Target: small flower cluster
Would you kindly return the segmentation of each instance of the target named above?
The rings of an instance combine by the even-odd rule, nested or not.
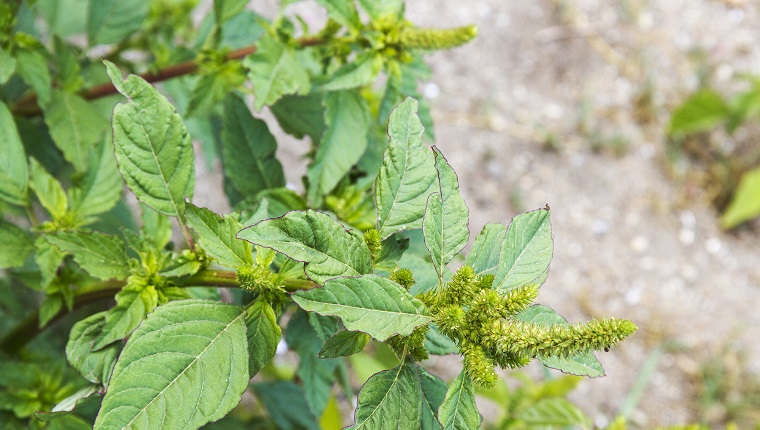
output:
[[[282,279],[281,275],[275,273],[267,267],[257,264],[247,268],[242,268],[237,271],[237,281],[241,287],[254,293],[259,294],[269,303],[275,304],[283,302],[287,295],[282,285]]]

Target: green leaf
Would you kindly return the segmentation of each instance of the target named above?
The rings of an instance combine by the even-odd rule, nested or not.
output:
[[[16,59],[6,50],[0,48],[0,85],[5,84],[15,71],[16,65]]]
[[[321,358],[333,358],[352,355],[363,350],[370,338],[368,334],[360,332],[348,331],[341,331],[328,339],[319,351],[318,356]]]
[[[0,219],[0,269],[5,269],[22,266],[27,258],[35,252],[34,241],[28,232],[12,224]]]
[[[506,235],[507,228],[501,224],[490,223],[485,225],[477,237],[466,259],[465,264],[473,268],[475,273],[483,275],[491,274],[495,275],[498,269],[499,257],[504,239]]]
[[[458,353],[458,348],[455,342],[445,335],[441,333],[436,324],[432,324],[426,334],[425,347],[428,352],[433,355],[445,355]]]
[[[129,275],[129,267],[122,240],[118,237],[96,232],[91,233],[75,231],[46,234],[45,239],[51,244],[63,252],[72,254],[76,262],[87,272],[93,276],[104,280],[111,279],[123,279]]]
[[[253,197],[263,190],[282,187],[286,184],[282,166],[276,157],[277,143],[274,137],[270,132],[265,122],[252,116],[245,103],[241,98],[233,94],[226,99],[224,106],[224,113],[222,129],[222,156],[225,174],[232,182],[236,189],[245,195]]]
[[[97,215],[108,212],[115,206],[122,196],[123,184],[122,179],[118,172],[113,150],[110,141],[110,135],[107,135],[90,151],[87,164],[87,173],[81,182],[69,189],[69,199],[71,210],[77,217],[88,223]]]
[[[29,185],[36,195],[42,205],[51,215],[54,220],[59,220],[64,216],[68,208],[68,199],[59,181],[47,172],[43,166],[34,158],[29,158],[29,165],[30,178]]]
[[[760,168],[756,168],[742,174],[740,181],[726,210],[721,216],[720,221],[721,227],[728,229],[735,227],[741,223],[757,217],[760,213]]]
[[[313,206],[318,206],[324,195],[328,194],[349,171],[354,164],[358,161],[367,146],[367,134],[370,121],[369,116],[369,109],[366,101],[357,91],[339,91],[326,93],[324,100],[326,129],[323,134],[312,163],[307,170],[307,175],[309,182],[308,197]]]
[[[117,162],[126,183],[140,201],[165,215],[182,217],[184,210],[184,201],[192,199],[194,184],[194,157],[191,139],[174,107],[152,86],[140,77],[133,75],[122,81],[121,71],[111,63],[106,62],[107,70],[112,81],[122,95],[128,98],[127,102],[118,104],[114,107],[112,120],[113,136]]]
[[[47,429],[54,429],[56,424],[60,426],[59,428],[67,430],[81,428],[86,430],[91,429],[91,425],[84,421],[75,422],[81,427],[74,427],[72,423],[65,421],[69,418],[79,418],[73,415],[68,414],[88,403],[94,398],[99,396],[99,385],[93,384],[89,384],[68,397],[62,400],[54,406],[50,412],[35,412],[35,417],[43,422],[48,422],[53,421]]]
[[[521,412],[516,417],[530,427],[546,426],[562,428],[579,426],[581,428],[588,428],[591,424],[590,419],[576,406],[566,399],[562,398],[547,398],[540,401],[528,409]]]
[[[541,362],[547,367],[559,370],[565,373],[582,376],[595,377],[604,376],[605,372],[601,364],[591,351],[584,354],[580,354],[564,358],[552,357],[540,358]],[[569,324],[566,320],[550,308],[540,305],[535,305],[516,315],[518,319],[536,324],[550,325],[557,324]]]
[[[221,418],[237,405],[249,382],[245,313],[240,307],[223,303],[196,299],[171,302],[155,309],[133,334],[121,354],[114,370],[109,387],[94,425],[94,429],[127,428],[198,428],[207,423]]]
[[[305,310],[323,315],[332,315],[340,318],[348,330],[365,332],[377,340],[382,341],[395,334],[408,335],[418,326],[428,323],[431,319],[423,303],[412,296],[400,285],[388,279],[375,275],[365,275],[360,277],[350,278],[337,278],[326,282],[324,286],[294,293],[292,299]]]
[[[231,18],[243,11],[249,0],[214,0],[213,5],[215,18],[218,25]]]
[[[399,18],[403,17],[404,8],[404,4],[403,0],[359,0],[359,3],[374,22],[386,17]]]
[[[44,106],[48,104],[50,100],[51,86],[51,78],[46,58],[42,53],[36,50],[21,50],[16,53],[16,71],[22,78],[35,92],[40,106]]]
[[[714,91],[709,89],[703,89],[693,94],[680,106],[673,112],[670,123],[669,132],[672,136],[682,136],[689,133],[694,133],[711,129],[715,127],[722,122],[728,119],[730,112],[730,108],[720,95]]]
[[[259,297],[253,305],[248,308],[245,322],[247,327],[247,334],[249,353],[249,372],[251,378],[273,358],[275,354],[277,346],[281,338],[281,330],[277,323],[274,312],[270,304]]]
[[[35,261],[40,270],[41,280],[41,288],[46,288],[57,275],[57,271],[66,254],[53,245],[49,243],[44,235],[39,235],[35,240],[34,245],[36,250]]]
[[[253,226],[245,228],[238,233],[237,237],[257,245],[273,249],[295,260],[307,263],[305,271],[308,277],[320,284],[331,278],[342,276],[357,276],[371,272],[371,259],[369,251],[361,238],[356,234],[345,230],[342,225],[323,213],[308,210],[290,212],[279,218],[265,220]]]
[[[34,5],[40,15],[44,17],[48,24],[50,31],[60,37],[64,37],[84,33],[86,29],[86,24],[87,14],[81,11],[90,2],[86,0],[37,0]]]
[[[335,91],[346,90],[364,86],[373,83],[382,66],[383,57],[372,52],[364,54],[360,54],[354,61],[347,63],[336,70],[326,83],[320,86],[321,91]]]
[[[65,349],[68,361],[84,378],[93,383],[107,385],[120,350],[120,344],[112,344],[105,348],[96,351],[93,347],[95,342],[105,325],[107,312],[100,312],[79,321],[73,326]]]
[[[398,231],[421,228],[427,197],[435,191],[437,176],[432,153],[422,145],[423,128],[416,114],[418,106],[417,100],[407,98],[395,108],[391,114],[388,130],[390,140],[384,156],[383,163],[375,183],[375,198],[378,216],[378,229],[383,239]]]
[[[439,418],[444,429],[463,429],[463,430],[480,428],[481,419],[475,402],[474,389],[471,379],[464,370],[459,375],[452,383],[447,392],[444,400],[439,409]]]
[[[0,102],[0,151],[3,155],[0,159],[0,199],[14,205],[23,206],[28,203],[28,177],[27,162],[24,148],[11,112],[4,103]]]
[[[198,233],[198,241],[207,254],[217,260],[220,265],[232,268],[249,267],[253,262],[252,252],[250,243],[237,238],[236,235],[243,227],[240,223],[230,216],[221,217],[207,209],[188,203],[186,207],[188,225]]]
[[[551,235],[550,214],[549,209],[540,209],[515,216],[509,225],[499,258],[499,266],[496,272],[493,284],[493,288],[503,292],[533,282],[544,275],[548,268],[553,254],[553,244]]]
[[[98,0],[89,2],[87,34],[90,45],[107,44],[120,42],[137,31],[148,14],[150,3],[142,0]]]
[[[277,102],[270,106],[270,109],[275,116],[279,124],[284,131],[300,139],[305,136],[309,136],[314,144],[320,141],[325,126],[322,102],[323,97],[322,93],[314,92],[303,96],[293,95],[287,95],[280,98]]]
[[[89,153],[94,145],[100,141],[103,134],[108,128],[108,123],[95,108],[79,96],[58,90],[53,90],[50,104],[44,110],[44,118],[54,142],[62,152],[65,159],[71,163],[77,172],[83,172],[87,170]]]
[[[383,240],[381,251],[373,265],[375,270],[384,270],[390,272],[396,269],[399,265],[399,261],[403,256],[404,252],[409,248],[409,239],[393,235]]]
[[[405,429],[412,429],[419,428],[422,415],[422,391],[414,364],[403,363],[395,368],[378,373],[369,378],[363,386],[357,400],[358,404],[355,414],[355,424],[349,428],[355,430],[364,429],[384,429],[388,428]]]
[[[143,279],[133,276],[128,279],[127,284],[115,297],[117,305],[106,312],[104,326],[95,340],[93,350],[99,350],[114,342],[119,341],[129,336],[143,320],[148,313],[155,309],[158,304],[158,293],[153,285],[146,285]]]
[[[307,403],[303,387],[297,385],[288,381],[273,382],[253,384],[253,389],[257,397],[263,403],[272,419],[280,430],[297,430],[301,429],[316,430],[320,429],[317,419],[310,410]]]
[[[431,255],[432,261],[440,280],[443,280],[443,269],[464,247],[467,243],[469,238],[469,210],[459,192],[459,186],[457,175],[437,148],[433,147],[439,186],[438,190],[428,198],[427,206],[423,220],[423,231],[426,246]]]
[[[208,112],[212,109],[237,87],[245,82],[245,73],[240,62],[228,62],[221,66],[216,70],[204,74],[197,80],[195,85],[192,90],[188,103],[187,108],[183,115],[186,118]]]
[[[423,399],[423,407],[421,425],[421,430],[441,430],[442,426],[438,419],[438,413],[440,406],[443,402],[447,393],[447,386],[443,380],[436,376],[428,372],[420,366],[414,365],[419,376]]]
[[[267,34],[259,39],[256,52],[244,59],[243,64],[249,71],[248,77],[253,85],[255,99],[254,103],[256,110],[260,110],[263,106],[273,104],[283,96],[291,94],[307,94],[310,90],[310,83],[309,74],[297,57],[294,48],[279,41],[272,36]]]
[[[330,18],[343,25],[350,28],[360,28],[361,22],[353,0],[317,0],[317,2],[326,9]]]
[[[172,233],[171,219],[145,205],[140,204],[141,214],[141,220],[142,224],[140,228],[140,236],[145,242],[155,250],[160,250],[164,249],[171,239]]]

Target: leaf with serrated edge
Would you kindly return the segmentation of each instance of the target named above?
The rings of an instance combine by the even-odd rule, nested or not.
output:
[[[187,203],[186,208],[188,225],[198,233],[198,239],[202,248],[221,265],[232,268],[249,267],[253,262],[250,243],[237,238],[236,235],[243,227],[240,223],[230,216],[221,217],[208,209],[196,206],[191,203]]]
[[[475,401],[474,391],[474,387],[471,380],[465,371],[462,371],[458,377],[453,381],[447,392],[444,400],[439,409],[439,417],[444,429],[448,430],[453,429],[459,429],[466,430],[479,428],[481,420]]]
[[[417,373],[413,364],[403,363],[395,368],[378,373],[369,378],[363,386],[358,396],[355,417],[356,424],[348,428],[353,430],[366,429],[385,429],[389,428],[404,429],[413,429],[419,427],[422,416],[422,393]]]
[[[103,311],[79,321],[73,326],[65,349],[68,362],[90,382],[98,384],[107,384],[120,350],[120,345],[114,344],[98,351],[94,350],[93,345],[104,326],[107,312]]]
[[[283,96],[290,94],[307,94],[310,90],[310,79],[307,71],[296,56],[295,50],[269,35],[264,35],[257,41],[257,51],[244,59],[243,64],[249,71],[248,77],[253,85],[253,90],[255,98],[254,103],[257,111],[266,105],[271,105]]]
[[[110,279],[123,279],[129,275],[129,267],[122,240],[118,237],[96,232],[61,232],[45,235],[45,239],[52,245],[64,252],[72,254],[76,263],[92,276],[105,280]]]
[[[81,184],[68,189],[71,210],[79,217],[88,222],[89,218],[111,210],[121,198],[123,187],[123,183],[118,171],[112,145],[110,144],[111,136],[107,134],[98,146],[92,149],[89,155],[87,172]]]
[[[423,303],[409,294],[402,286],[388,279],[375,275],[366,275],[359,277],[331,279],[322,287],[294,293],[292,299],[305,310],[323,315],[339,316],[348,330],[365,332],[377,340],[382,341],[395,334],[408,335],[418,326],[428,323],[431,319]]]
[[[4,155],[0,156],[0,199],[12,204],[22,206],[28,202],[28,175],[27,162],[24,148],[11,112],[4,103],[0,101],[0,152]]]
[[[237,306],[206,300],[180,300],[157,307],[131,336],[119,358],[94,426],[95,430],[134,428],[198,428],[209,422],[219,420],[238,404],[249,383],[247,343],[245,321],[246,312]]]
[[[130,75],[124,80],[119,69],[111,63],[105,62],[109,76],[116,87],[128,100],[115,106],[112,119],[113,139],[118,167],[128,186],[139,200],[154,209],[167,215],[181,217],[184,211],[184,201],[192,198],[194,186],[194,157],[191,138],[175,108],[152,86],[138,76]]]
[[[117,305],[111,308],[105,315],[105,323],[93,346],[93,350],[98,350],[112,343],[128,337],[143,320],[147,314],[153,310],[158,304],[158,293],[154,285],[146,285],[140,278],[132,276],[125,287],[115,295]]]
[[[595,377],[604,376],[605,372],[601,364],[592,352],[589,352],[564,358],[554,357],[539,358],[541,362],[548,367],[570,374],[582,376]],[[515,318],[536,324],[550,325],[555,324],[568,324],[564,317],[560,316],[552,309],[548,307],[540,305],[534,305],[518,314]]]
[[[377,213],[377,227],[383,239],[398,231],[421,228],[427,198],[436,188],[437,173],[431,152],[422,145],[422,136],[424,129],[417,115],[418,101],[408,97],[392,111],[388,125],[389,145],[385,152],[382,166],[376,179],[374,188]]]
[[[481,232],[477,236],[473,245],[464,263],[473,268],[474,272],[482,275],[495,274],[498,268],[499,257],[507,229],[503,224],[490,223],[485,225]]]
[[[499,266],[496,272],[493,284],[493,288],[501,291],[505,291],[528,284],[543,276],[550,264],[553,253],[553,246],[550,221],[550,211],[546,209],[540,209],[515,216],[509,226],[501,250],[499,260]]]
[[[236,236],[254,244],[273,249],[295,260],[307,263],[305,272],[311,279],[320,284],[331,278],[342,276],[357,276],[371,272],[371,256],[363,240],[355,234],[346,231],[343,226],[324,213],[309,210],[290,212],[279,218],[265,220],[240,231]]]
[[[328,339],[317,355],[321,358],[332,358],[352,355],[363,350],[370,338],[366,333],[350,331],[341,331]]]
[[[25,261],[35,250],[33,238],[25,230],[20,228],[15,225],[0,219],[0,269],[4,269],[21,266]]]
[[[249,351],[249,369],[250,377],[252,377],[267,363],[275,356],[277,346],[281,338],[281,329],[277,324],[274,312],[270,304],[260,298],[247,310],[246,322]]]
[[[469,211],[459,191],[459,186],[457,175],[437,148],[433,146],[433,151],[435,155],[435,167],[438,174],[438,190],[429,196],[423,220],[423,232],[426,246],[430,254],[440,281],[443,281],[443,269],[464,247],[467,243],[469,238]]]

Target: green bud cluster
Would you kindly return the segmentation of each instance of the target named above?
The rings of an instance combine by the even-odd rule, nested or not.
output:
[[[267,267],[257,264],[255,264],[248,268],[240,268],[237,272],[236,278],[239,284],[242,288],[261,295],[268,303],[278,303],[286,294],[281,282],[283,277],[273,272]]]
[[[408,269],[398,268],[389,274],[389,279],[401,285],[408,291],[415,283],[412,272]]]
[[[364,241],[368,248],[373,261],[375,261],[380,254],[382,247],[382,241],[379,232],[373,228],[368,230],[364,234]]]
[[[429,327],[426,325],[415,328],[409,336],[405,336],[395,335],[388,338],[385,342],[394,352],[398,357],[406,357],[412,361],[420,361],[428,358],[428,354],[424,344]]]

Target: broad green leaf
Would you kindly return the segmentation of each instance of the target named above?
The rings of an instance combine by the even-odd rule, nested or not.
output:
[[[224,165],[224,173],[231,181],[237,190],[247,196],[253,197],[263,190],[282,187],[286,184],[282,166],[276,156],[277,143],[274,137],[270,132],[265,122],[252,116],[245,103],[241,98],[233,94],[227,97],[224,106],[224,113],[222,129],[222,157]]]
[[[245,82],[246,78],[244,69],[239,62],[228,62],[218,68],[218,70],[204,74],[198,79],[191,93],[186,110],[183,115],[184,118],[195,116],[208,112],[212,109],[237,87]]]
[[[403,18],[404,4],[403,0],[359,0],[359,3],[373,21],[377,21],[381,18]]]
[[[359,277],[333,279],[325,283],[324,287],[314,288],[310,290],[296,292],[292,297],[295,302],[305,310],[323,315],[339,316],[348,330],[365,332],[377,340],[382,341],[395,334],[408,335],[418,326],[428,323],[431,319],[423,303],[412,296],[400,285],[388,279],[375,275],[366,275]]]
[[[130,74],[126,80],[122,80],[121,71],[111,63],[106,62],[108,74],[116,87],[128,100],[115,106],[112,120],[113,138],[118,166],[126,183],[140,201],[160,212],[170,216],[182,216],[184,212],[184,201],[192,198],[194,186],[194,157],[191,139],[174,107],[153,87],[140,77]]]
[[[417,116],[418,101],[408,97],[393,110],[389,123],[388,132],[390,140],[384,156],[383,164],[378,174],[375,184],[375,198],[378,216],[377,226],[383,239],[398,231],[421,228],[427,198],[436,188],[437,173],[432,153],[422,145],[422,136],[424,129]]]
[[[425,347],[428,352],[433,355],[445,355],[458,353],[457,344],[448,337],[440,332],[436,324],[432,324],[426,334]]]
[[[90,152],[87,165],[87,172],[83,179],[73,187],[69,188],[69,199],[71,210],[75,215],[87,223],[95,216],[110,211],[120,199],[123,191],[123,183],[118,171],[112,145],[110,143],[110,135],[106,135]]]
[[[320,89],[324,91],[335,91],[346,90],[364,86],[373,83],[382,66],[383,58],[373,52],[361,54],[353,61],[342,66],[336,70],[326,83],[320,86]]]
[[[21,49],[16,54],[16,71],[29,86],[33,89],[37,96],[40,106],[44,106],[48,104],[50,100],[51,86],[51,78],[46,58],[42,53],[36,50],[31,50]]]
[[[0,219],[0,269],[5,269],[22,266],[27,258],[35,252],[34,242],[30,234],[26,231],[13,224]]]
[[[414,364],[403,363],[395,368],[378,373],[369,378],[363,386],[358,397],[358,405],[355,412],[355,425],[351,426],[351,430],[368,429],[385,429],[389,428],[402,429],[414,429],[419,428],[422,415],[422,391]]]
[[[27,162],[24,148],[11,112],[4,103],[0,102],[0,151],[3,155],[0,159],[0,199],[12,204],[22,206],[26,205],[28,201],[28,177]]]
[[[45,235],[45,239],[51,244],[63,252],[72,254],[76,262],[89,274],[100,279],[123,279],[129,275],[129,266],[124,248],[124,244],[120,238],[96,232],[87,232],[72,231],[68,232],[60,232]]]
[[[84,84],[84,80],[81,67],[79,61],[79,52],[76,48],[68,44],[59,37],[54,37],[53,41],[54,57],[54,66],[57,72],[56,80],[59,88],[65,92],[72,94],[78,92]],[[104,128],[108,126],[107,118],[103,118]]]
[[[33,3],[39,13],[45,17],[51,31],[60,37],[64,37],[84,33],[86,29],[87,14],[81,11],[88,6],[89,0],[39,0]]]
[[[34,244],[36,250],[35,257],[35,262],[39,268],[41,279],[41,288],[46,288],[57,275],[58,268],[65,258],[66,254],[47,241],[45,235],[39,235],[35,241]]]
[[[294,48],[289,46],[269,35],[265,35],[259,39],[256,52],[244,59],[243,64],[249,71],[248,77],[253,85],[255,99],[254,103],[256,110],[260,110],[263,106],[273,104],[283,96],[291,94],[307,94],[310,90],[310,81],[308,72],[297,58]]]
[[[150,3],[142,0],[98,0],[89,2],[87,36],[90,45],[107,44],[120,42],[138,30],[148,13]]]
[[[119,341],[129,336],[142,321],[148,313],[155,309],[158,304],[158,293],[153,285],[146,285],[145,281],[132,275],[128,280],[127,285],[115,296],[116,306],[107,311],[105,317],[105,323],[97,337],[93,346],[93,350],[99,350],[114,342]]]
[[[518,414],[517,418],[523,422],[529,427],[547,426],[561,428],[571,427],[574,428],[589,428],[591,424],[591,420],[576,406],[566,399],[562,398],[549,398],[541,400],[534,405]]]
[[[251,247],[250,243],[237,238],[236,235],[243,227],[240,223],[230,216],[221,217],[207,209],[188,203],[186,207],[188,225],[198,233],[198,239],[202,248],[221,265],[232,268],[249,267],[253,262]]]
[[[361,24],[360,19],[353,0],[317,0],[317,2],[326,9],[330,18],[343,25],[350,28],[359,28]]]
[[[54,220],[59,220],[64,216],[68,208],[68,199],[59,181],[47,172],[43,166],[34,158],[29,158],[29,169],[30,177],[29,186],[35,193],[42,206],[48,211]]]
[[[112,344],[105,348],[95,351],[93,347],[96,340],[106,323],[107,312],[99,312],[76,323],[72,328],[66,347],[66,354],[68,361],[84,378],[93,383],[107,385],[120,350],[120,344]]]
[[[249,0],[214,0],[213,4],[215,19],[218,25],[220,25],[225,21],[240,13],[245,7]]]
[[[580,354],[564,358],[554,357],[540,358],[540,361],[547,367],[559,370],[565,373],[582,376],[595,377],[604,376],[605,372],[601,364],[591,351],[584,354]],[[518,319],[536,324],[550,325],[555,324],[569,324],[566,320],[550,308],[540,305],[534,305],[517,315]]]
[[[324,115],[322,104],[323,95],[319,92],[313,92],[303,96],[293,95],[287,95],[280,98],[277,102],[270,106],[270,109],[275,116],[280,126],[285,132],[294,136],[299,139],[305,136],[309,136],[314,144],[320,141],[325,126],[323,114]]]
[[[551,235],[550,214],[549,209],[540,209],[515,216],[509,226],[501,249],[498,266],[492,287],[503,292],[533,282],[544,275],[548,268],[553,254],[553,244]]]
[[[16,59],[6,50],[0,48],[0,85],[5,84],[9,78],[13,75],[16,67]]]
[[[443,276],[443,269],[464,247],[467,243],[469,238],[469,210],[459,192],[459,186],[457,175],[437,148],[433,147],[436,169],[438,173],[438,190],[429,196],[423,220],[423,231],[426,246],[431,256],[433,264],[442,282]]]
[[[421,430],[441,430],[442,426],[438,419],[438,411],[446,396],[448,387],[442,379],[428,372],[422,366],[414,365],[419,377],[423,398]]]
[[[481,419],[475,402],[474,387],[470,378],[464,370],[459,375],[452,383],[447,392],[444,400],[439,409],[439,418],[444,429],[460,429],[464,430],[480,428]]]
[[[345,330],[335,334],[327,340],[318,353],[319,358],[332,358],[352,355],[363,350],[370,338],[368,334],[360,332],[349,331]]]
[[[727,208],[720,218],[720,223],[723,228],[728,229],[732,228],[741,223],[757,217],[760,213],[760,168],[756,168],[743,174],[731,200]]]
[[[316,430],[320,429],[317,419],[310,410],[305,397],[304,388],[289,381],[278,381],[263,383],[253,384],[253,389],[258,399],[262,402],[278,429],[287,430],[297,430],[301,429]]]
[[[295,260],[307,263],[305,271],[308,277],[320,284],[329,279],[341,276],[357,276],[371,272],[371,258],[368,249],[361,238],[356,234],[345,230],[342,225],[323,213],[308,210],[290,212],[279,218],[266,220],[242,230],[236,236],[257,245],[273,249]]]
[[[171,302],[156,308],[133,334],[121,353],[94,426],[95,429],[151,428],[198,428],[207,423],[221,418],[237,405],[248,384],[248,352],[244,311],[236,306],[218,302],[194,299]]]
[[[44,118],[54,142],[62,152],[67,161],[71,163],[77,172],[85,172],[88,168],[88,158],[93,146],[100,141],[103,134],[108,128],[108,123],[99,112],[86,101],[79,96],[58,90],[53,90],[50,104],[44,110]]]
[[[318,206],[324,195],[328,194],[349,171],[354,164],[358,161],[367,146],[367,135],[369,124],[369,109],[366,101],[357,91],[339,91],[326,93],[324,100],[326,129],[323,134],[312,163],[307,170],[307,175],[309,182],[308,197],[313,206]]]
[[[730,112],[729,107],[722,97],[714,91],[709,89],[703,89],[693,94],[680,106],[673,112],[670,123],[669,130],[670,134],[677,137],[682,136],[686,134],[709,130],[715,127],[722,122],[728,119]]]
[[[338,318],[331,316],[325,316],[314,313],[308,313],[309,324],[314,330],[321,343],[325,342],[339,330],[340,326],[340,322]],[[318,351],[321,348],[317,348]]]
[[[498,268],[499,257],[507,230],[505,226],[501,224],[490,223],[485,225],[477,237],[466,259],[465,264],[472,267],[475,273],[483,275],[491,274],[495,275]]]
[[[274,357],[277,346],[281,338],[281,330],[277,323],[275,315],[271,305],[262,299],[258,299],[253,305],[248,308],[246,318],[247,334],[249,353],[249,369],[250,377],[252,377]]]
[[[396,269],[399,265],[399,261],[409,246],[409,239],[392,235],[383,241],[381,251],[373,265],[375,270],[384,270],[390,272]]]

